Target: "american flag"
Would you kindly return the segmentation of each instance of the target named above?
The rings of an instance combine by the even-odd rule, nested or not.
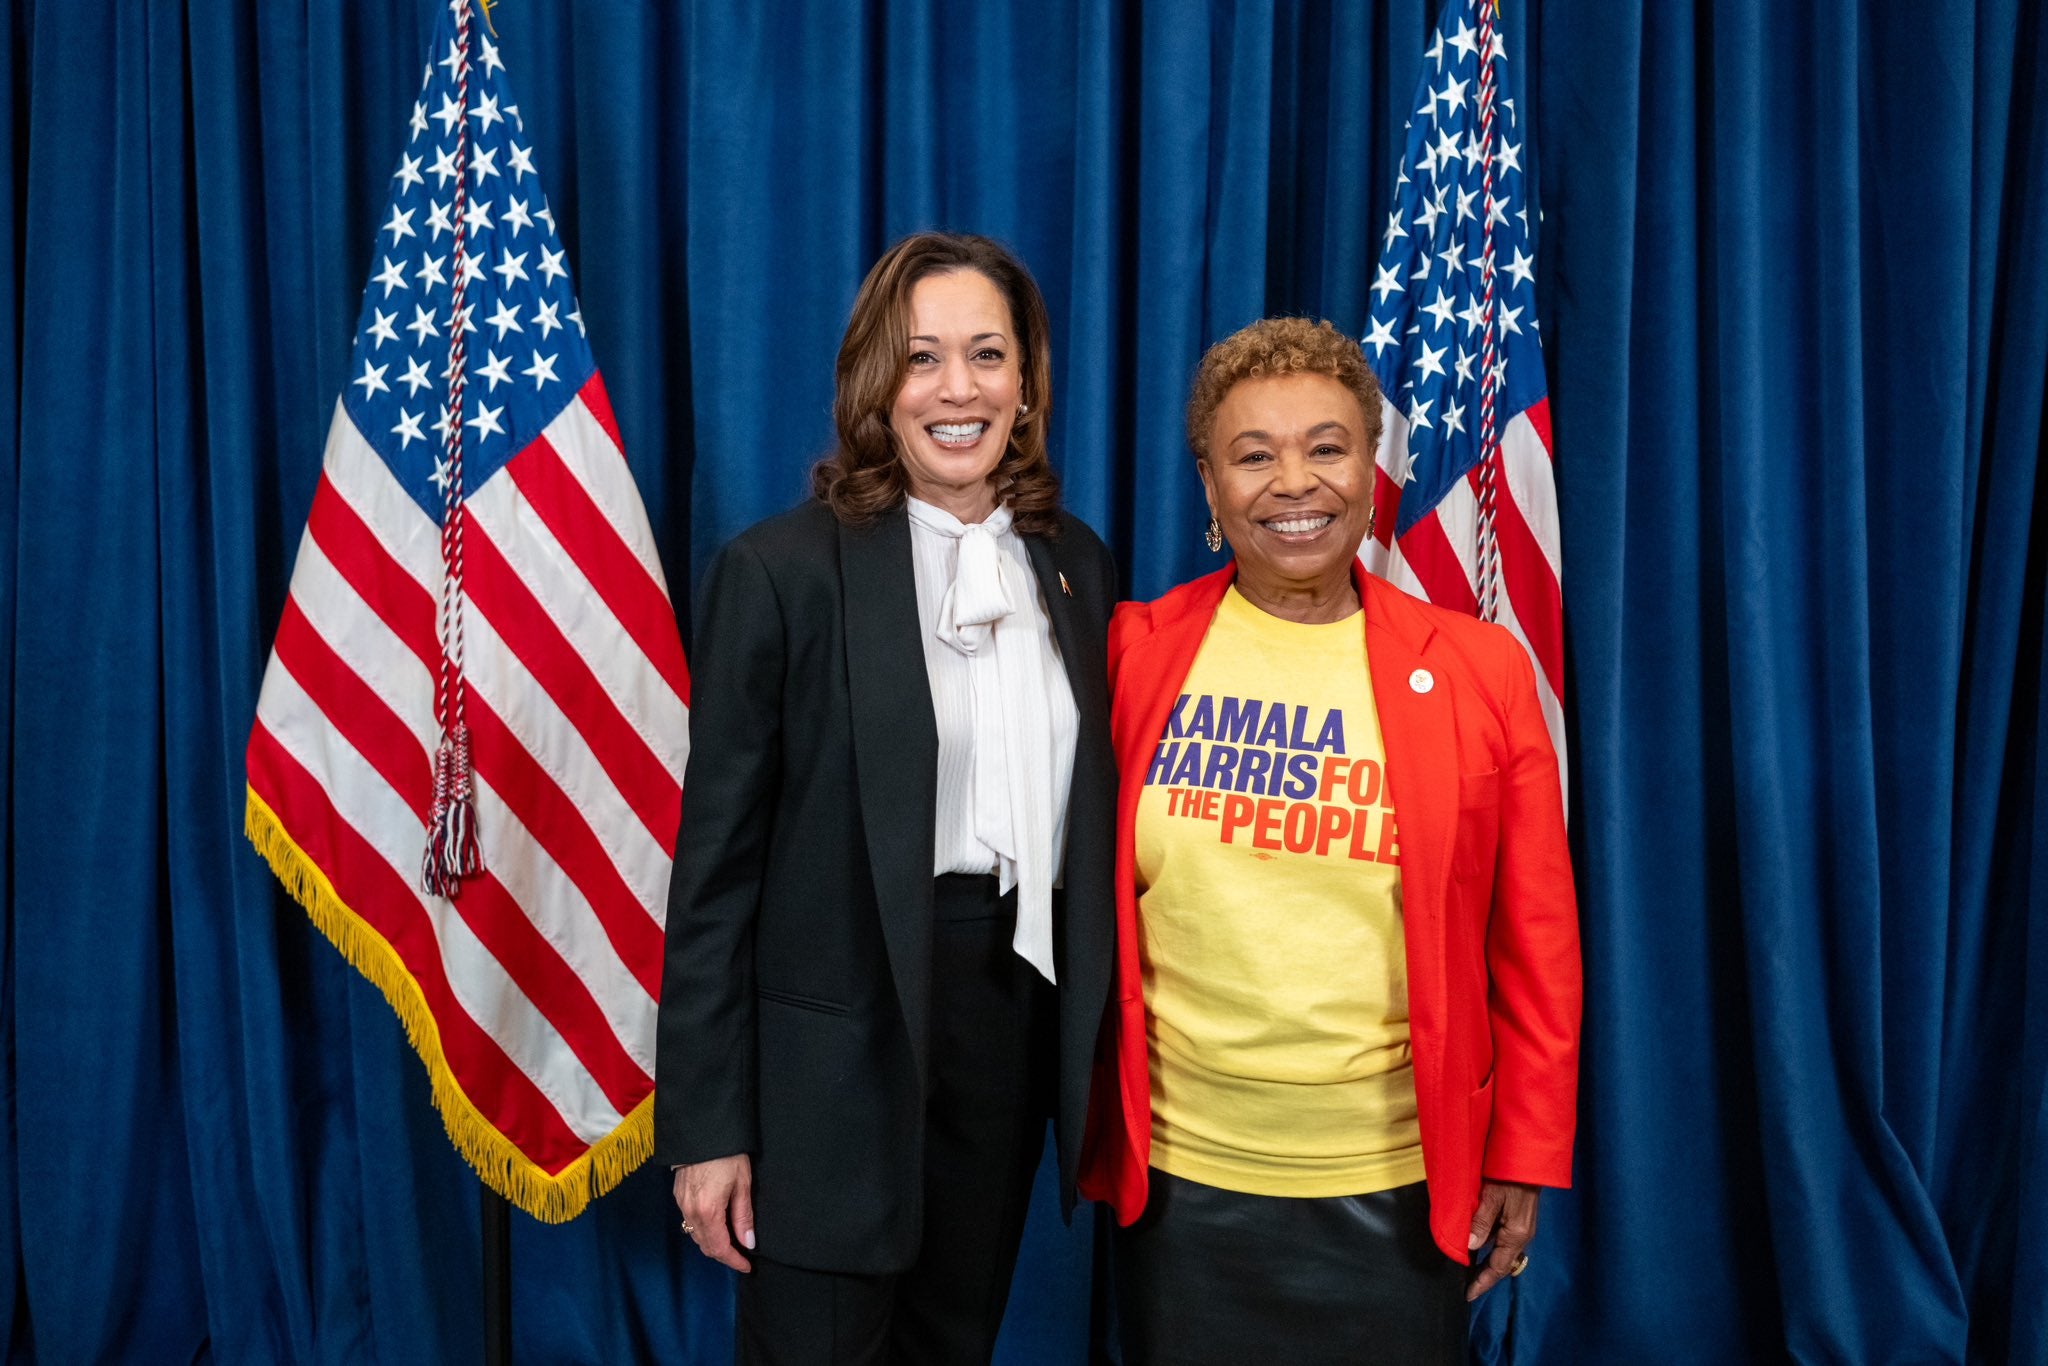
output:
[[[688,674],[662,568],[590,349],[560,240],[496,46],[457,0],[441,16],[377,238],[354,346],[247,747],[247,833],[318,925],[388,997],[430,1073],[434,1098],[452,1139],[488,1183],[538,1218],[570,1219],[650,1152],[653,1060],[665,908],[687,747]],[[435,754],[457,727],[468,734],[479,869],[457,881],[452,898],[423,891],[422,858],[435,808]]]
[[[1378,455],[1377,526],[1360,553],[1368,568],[1432,602],[1502,622],[1532,654],[1541,705],[1563,770],[1565,754],[1559,531],[1548,406],[1536,319],[1530,230],[1522,164],[1526,133],[1507,86],[1508,69],[1493,0],[1448,0],[1427,52],[1374,284],[1365,351],[1385,394],[1385,429]]]

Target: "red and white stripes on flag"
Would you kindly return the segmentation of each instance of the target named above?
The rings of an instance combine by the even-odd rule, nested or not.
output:
[[[612,426],[601,380],[594,377],[545,432],[468,500],[468,688],[483,869],[452,901],[422,893],[417,875],[431,796],[440,532],[338,408],[248,747],[249,832],[325,933],[390,997],[432,1075],[434,1095],[452,1137],[490,1183],[538,1218],[571,1218],[651,1151],[651,1096],[665,901],[687,751],[687,674],[658,559]]]
[[[667,893],[688,747],[688,673],[661,563],[584,330],[561,242],[494,45],[472,26],[465,0],[452,0],[443,15],[378,238],[347,384],[338,403],[247,748],[246,833],[316,924],[389,999],[427,1070],[448,1133],[488,1184],[540,1219],[570,1219],[651,1153],[654,1056]],[[463,857],[424,860],[432,828]],[[448,792],[460,790],[460,821],[448,823]]]
[[[1499,487],[1494,517],[1500,587],[1493,618],[1516,635],[1532,655],[1539,701],[1563,772],[1566,752],[1563,705],[1563,637],[1558,509],[1554,478],[1548,401],[1546,397],[1507,420],[1499,442]],[[1396,540],[1392,533],[1400,497],[1392,471],[1407,459],[1408,419],[1389,403],[1385,406],[1376,505],[1382,509],[1376,534],[1360,552],[1367,567],[1417,597],[1479,616],[1480,544],[1477,469],[1457,481],[1428,513]]]
[[[1359,551],[1368,569],[1431,602],[1497,621],[1518,636],[1532,658],[1538,696],[1564,776],[1563,648],[1558,507],[1553,476],[1551,424],[1537,327],[1530,226],[1522,163],[1528,139],[1507,87],[1508,65],[1493,0],[1447,0],[1424,62],[1374,284],[1371,324],[1362,342],[1385,397],[1374,534]]]

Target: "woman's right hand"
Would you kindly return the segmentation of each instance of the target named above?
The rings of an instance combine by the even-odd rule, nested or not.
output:
[[[674,1173],[673,1192],[686,1232],[706,1256],[741,1273],[752,1269],[737,1247],[753,1249],[755,1242],[751,1189],[751,1160],[747,1154],[739,1154],[679,1167]]]

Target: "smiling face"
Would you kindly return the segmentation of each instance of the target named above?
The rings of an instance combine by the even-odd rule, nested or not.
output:
[[[1358,398],[1343,384],[1328,376],[1310,373],[1238,381],[1215,410],[1207,456],[1198,463],[1210,508],[1237,557],[1240,590],[1270,612],[1278,602],[1348,596],[1351,562],[1367,534],[1374,490],[1374,454]]]
[[[965,522],[980,522],[995,508],[997,495],[989,479],[1005,452],[1022,394],[1020,347],[1008,305],[992,280],[975,270],[958,270],[919,279],[911,294],[906,374],[890,409],[890,426],[896,436],[911,495],[946,509]]]

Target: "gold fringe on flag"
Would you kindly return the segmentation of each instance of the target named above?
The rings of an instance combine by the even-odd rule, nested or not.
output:
[[[616,1128],[558,1173],[550,1174],[535,1165],[478,1110],[455,1079],[443,1053],[437,1027],[416,982],[392,946],[340,899],[327,876],[294,842],[278,818],[252,787],[247,790],[244,833],[291,895],[351,965],[377,986],[402,1022],[407,1038],[428,1070],[434,1104],[455,1147],[487,1185],[534,1218],[549,1223],[563,1223],[582,1213],[590,1201],[610,1191],[651,1155],[653,1146],[652,1092]]]

